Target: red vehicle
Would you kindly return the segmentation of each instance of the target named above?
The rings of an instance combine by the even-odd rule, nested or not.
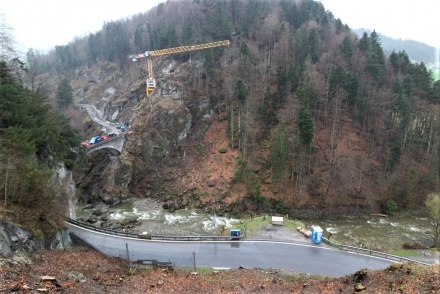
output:
[[[102,140],[106,140],[110,137],[108,135],[101,135]]]

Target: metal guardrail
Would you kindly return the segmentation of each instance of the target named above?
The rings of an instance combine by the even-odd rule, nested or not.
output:
[[[367,248],[363,248],[346,245],[341,244],[331,241],[330,240],[326,238],[322,238],[324,242],[341,250],[343,250],[358,253],[368,254],[372,256],[380,257],[393,260],[400,262],[410,262],[417,263],[428,266],[431,266],[431,264],[416,260],[404,257],[391,254],[373,250]]]
[[[84,149],[89,150],[90,150],[96,147],[100,146],[118,139],[121,137],[125,137],[125,135],[129,132],[121,132],[116,136],[107,138],[106,140],[103,140],[97,143],[91,144]]]
[[[245,237],[246,227],[244,229],[240,237],[232,236],[171,236],[161,235],[139,234],[108,229],[104,228],[100,228],[95,226],[64,217],[65,221],[74,225],[98,232],[104,233],[110,235],[132,238],[152,240],[175,241],[227,241],[240,240]],[[356,253],[362,253],[377,257],[394,260],[400,262],[411,262],[421,264],[427,266],[431,266],[431,264],[416,260],[370,249],[351,246],[337,243],[326,238],[322,238],[324,242],[339,249]]]
[[[95,226],[74,220],[64,216],[65,221],[75,225],[81,227],[98,232],[116,236],[127,237],[132,238],[152,240],[183,241],[224,241],[239,240],[244,237],[244,234],[238,237],[232,236],[172,236],[160,235],[142,234],[138,234],[127,232],[119,231],[103,228],[99,228]]]

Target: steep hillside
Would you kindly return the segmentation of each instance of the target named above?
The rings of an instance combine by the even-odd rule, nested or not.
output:
[[[27,258],[22,258],[15,263],[10,261],[0,265],[0,290],[5,293],[29,293],[33,291],[51,293],[205,293],[352,293],[356,292],[365,293],[438,293],[440,286],[438,276],[440,268],[438,264],[429,267],[413,264],[393,265],[384,270],[372,271],[364,270],[345,277],[337,278],[329,278],[317,276],[312,276],[302,273],[277,270],[237,269],[222,271],[198,268],[196,273],[183,268],[153,269],[135,265],[131,270],[127,270],[127,263],[119,259],[104,256],[96,251],[82,247],[76,246],[67,251],[45,251]]]
[[[244,1],[168,1],[146,13],[135,16],[130,20],[106,24],[100,32],[76,41],[41,58],[51,62],[46,74],[55,86],[60,76],[70,77],[75,102],[94,104],[108,120],[128,125],[133,132],[127,138],[122,156],[113,157],[102,151],[90,157],[90,167],[78,178],[80,199],[90,202],[116,203],[131,197],[154,197],[163,200],[165,207],[172,210],[189,205],[239,213],[246,211],[274,211],[299,215],[326,214],[337,212],[354,213],[383,210],[390,214],[394,203],[398,209],[419,208],[428,192],[439,190],[439,120],[440,82],[433,82],[425,65],[411,63],[405,52],[397,52],[386,58],[376,33],[364,34],[359,40],[340,19],[334,19],[318,1]],[[153,58],[157,87],[151,96],[145,96],[146,59],[129,64],[128,53],[217,41],[226,39],[232,41],[230,46]],[[84,136],[99,132],[99,127],[87,121]],[[82,49],[81,54],[71,60],[60,54]],[[75,121],[79,124],[84,121],[83,113],[72,111],[78,115]],[[120,47],[108,41],[114,39],[123,41]]]

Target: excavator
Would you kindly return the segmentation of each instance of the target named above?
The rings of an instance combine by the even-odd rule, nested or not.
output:
[[[133,61],[137,61],[139,59],[146,58],[147,62],[148,77],[146,80],[146,94],[148,98],[156,87],[156,80],[153,74],[153,68],[152,57],[178,53],[211,48],[222,46],[228,46],[231,42],[228,40],[220,41],[202,44],[195,45],[183,46],[171,48],[162,49],[153,51],[147,51],[144,53],[129,56]]]

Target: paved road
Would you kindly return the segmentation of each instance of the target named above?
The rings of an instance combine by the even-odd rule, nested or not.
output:
[[[100,232],[92,231],[67,222],[70,232],[85,241],[99,251],[107,255],[127,259],[127,246],[131,261],[142,259],[155,259],[159,261],[170,261],[176,266],[193,267],[195,262],[196,267],[216,267],[237,268],[241,266],[252,268],[266,268],[285,269],[328,276],[339,277],[352,274],[358,270],[365,268],[377,270],[386,268],[393,263],[392,261],[365,255],[356,254],[325,247],[321,245],[282,242],[264,241],[196,241],[190,242],[174,241],[145,240],[108,235]]]
[[[103,127],[105,127],[108,131],[108,133],[114,133],[118,134],[120,130],[118,129],[114,123],[109,122],[102,118],[95,106],[86,104],[78,104],[79,107],[86,109],[89,115],[92,119],[94,121]]]

